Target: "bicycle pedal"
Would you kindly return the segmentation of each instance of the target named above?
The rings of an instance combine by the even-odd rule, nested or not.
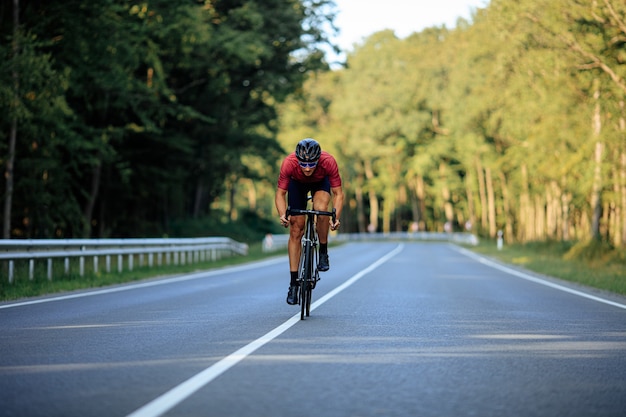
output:
[[[319,277],[316,277],[316,279],[310,281],[311,290],[315,288],[317,283],[320,279]]]

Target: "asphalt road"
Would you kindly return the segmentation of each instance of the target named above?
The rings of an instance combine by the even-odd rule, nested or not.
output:
[[[329,417],[412,416],[626,416],[626,299],[599,294],[493,264],[452,245],[440,243],[353,243],[330,249],[331,271],[325,272],[313,295],[313,310],[308,320],[299,321],[299,307],[285,304],[288,281],[286,257],[233,268],[67,295],[0,304],[0,416],[133,416],[269,416]]]

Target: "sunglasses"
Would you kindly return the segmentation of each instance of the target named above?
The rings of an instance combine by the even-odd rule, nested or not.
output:
[[[303,168],[314,168],[317,166],[317,162],[299,162],[300,167]]]

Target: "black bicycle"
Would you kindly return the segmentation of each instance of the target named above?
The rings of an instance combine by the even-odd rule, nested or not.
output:
[[[298,271],[299,297],[299,301],[301,308],[301,320],[310,315],[310,310],[312,291],[319,280],[318,259],[318,238],[315,226],[316,216],[330,216],[334,224],[336,217],[336,211],[334,207],[332,212],[325,211],[293,209],[287,208],[287,216],[294,215],[306,215],[306,219],[305,232],[302,239],[302,247]]]

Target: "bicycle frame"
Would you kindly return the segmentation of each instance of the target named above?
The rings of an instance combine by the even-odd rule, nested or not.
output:
[[[310,315],[311,294],[319,278],[319,272],[317,268],[318,258],[318,238],[316,228],[316,216],[324,215],[329,216],[335,221],[336,217],[336,212],[334,208],[332,212],[325,211],[292,209],[288,208],[287,215],[306,215],[305,232],[302,239],[302,247],[299,264],[298,280],[300,289],[301,320]]]

